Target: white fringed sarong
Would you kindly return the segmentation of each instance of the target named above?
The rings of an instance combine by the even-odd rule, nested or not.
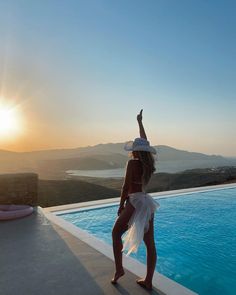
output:
[[[123,239],[123,247],[122,251],[128,251],[127,256],[132,252],[136,252],[139,246],[143,239],[144,235],[149,229],[149,221],[151,220],[152,216],[156,210],[160,207],[160,204],[153,199],[150,195],[144,192],[136,192],[138,193],[129,194],[129,200],[135,209],[135,210],[129,221],[128,226],[129,226],[128,230],[122,239]]]

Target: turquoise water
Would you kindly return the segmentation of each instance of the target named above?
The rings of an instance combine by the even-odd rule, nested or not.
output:
[[[155,238],[158,256],[156,270],[171,279],[202,295],[236,295],[236,188],[226,189],[197,193],[193,193],[181,196],[177,196],[168,198],[157,199],[161,206],[157,212],[155,218]],[[102,240],[110,244],[112,243],[111,234],[112,229],[116,216],[117,206],[114,206],[97,209],[87,210],[74,213],[63,214],[59,215],[64,219],[87,231]],[[132,256],[145,264],[146,256],[145,247],[143,243],[137,253]]]

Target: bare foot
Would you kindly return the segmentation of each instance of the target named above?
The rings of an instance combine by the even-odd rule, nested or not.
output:
[[[112,284],[116,284],[119,278],[123,276],[125,274],[124,270],[120,270],[122,271],[116,271],[114,276],[111,281]]]
[[[148,290],[152,290],[152,284],[145,281],[145,279],[140,279],[136,280],[137,283],[138,284],[142,287]]]

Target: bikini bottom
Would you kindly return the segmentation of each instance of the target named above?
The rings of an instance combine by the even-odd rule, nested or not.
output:
[[[149,223],[155,212],[161,205],[156,201],[148,194],[144,192],[137,192],[135,193],[129,194],[128,198],[128,202],[130,202],[135,209],[135,210],[130,219],[128,225],[128,229],[124,236],[122,237],[123,241],[123,247],[122,251],[128,251],[126,255],[128,255],[133,252],[137,252],[139,246],[143,239],[144,235],[149,229]]]

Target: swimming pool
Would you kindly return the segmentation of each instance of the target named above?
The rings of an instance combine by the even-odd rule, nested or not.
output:
[[[155,233],[158,258],[156,270],[162,274],[196,292],[202,295],[235,295],[236,286],[236,188],[228,188],[228,189],[200,192],[162,198],[158,198],[161,207],[157,212],[155,219]],[[111,236],[111,232],[116,216],[117,206],[114,205],[97,209],[89,209],[71,213],[61,214],[59,216],[109,244],[112,243]],[[132,254],[133,257],[144,263],[146,259],[145,250],[145,246],[142,245],[137,254]]]

